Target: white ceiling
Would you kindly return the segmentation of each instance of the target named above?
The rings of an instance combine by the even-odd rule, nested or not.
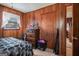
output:
[[[1,3],[2,5],[15,9],[25,13],[28,12],[32,11],[45,7],[49,5],[56,4],[54,3]]]

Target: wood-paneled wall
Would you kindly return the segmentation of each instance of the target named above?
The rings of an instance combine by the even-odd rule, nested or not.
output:
[[[66,32],[65,27],[66,29],[65,24],[66,16],[65,12],[66,14],[66,8],[65,10],[66,6],[65,4],[53,4],[55,5],[48,6],[44,8],[42,8],[38,10],[31,12],[25,14],[24,17],[25,22],[27,22],[25,26],[25,27],[29,25],[30,22],[34,19],[39,23],[40,31],[40,38],[42,38],[48,41],[48,48],[54,48],[56,39],[56,37],[57,27],[59,30],[59,55],[66,55],[66,37],[65,30]]]
[[[4,7],[0,6],[0,25],[1,28],[2,21],[2,14],[3,8]],[[0,28],[0,37],[2,37],[2,29]]]
[[[6,7],[0,5],[0,25],[1,27],[2,19],[2,15],[3,11],[10,12],[16,14],[20,16],[21,24],[21,28],[17,30],[16,29],[14,30],[5,30],[1,28],[0,29],[0,36],[3,37],[20,37],[22,34],[22,30],[23,24],[22,19],[23,21],[22,17],[23,19],[23,13],[20,12],[16,10]]]
[[[57,19],[58,21],[57,16],[57,4],[53,5],[51,5],[40,9],[32,12],[26,13],[24,16],[25,20],[23,21],[26,23],[24,27],[25,29],[27,25],[28,26],[31,21],[35,19],[39,24],[40,30],[40,38],[47,40],[48,46],[48,48],[54,48],[55,41],[56,37],[56,32],[58,23]],[[25,31],[25,30],[24,29],[24,31]]]

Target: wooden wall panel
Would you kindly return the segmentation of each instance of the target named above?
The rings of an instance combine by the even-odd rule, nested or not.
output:
[[[23,32],[27,31],[26,30],[26,29],[30,23],[32,22],[34,14],[32,13],[34,12],[30,12],[23,15]],[[27,25],[27,24],[28,24],[28,25]]]
[[[4,7],[0,6],[0,25],[1,28],[2,21],[2,12],[3,8]],[[1,38],[3,34],[2,35],[2,30],[0,27],[0,36]]]
[[[57,5],[52,5],[47,7],[46,7],[40,10],[39,13],[41,13],[40,16],[39,20],[40,22],[40,38],[42,38],[48,41],[48,48],[54,48],[55,41],[56,37],[56,33],[57,27],[56,28],[57,24],[56,14],[57,8],[56,10]],[[36,13],[36,15],[37,15],[37,14]],[[38,17],[39,17],[39,16],[38,15]],[[41,18],[41,19],[40,20],[40,18]],[[36,18],[36,20],[37,20],[37,19]]]
[[[48,48],[54,48],[55,39],[56,37],[57,23],[57,18],[56,20],[57,12],[57,5],[55,4],[56,5],[51,5],[41,9],[28,13],[25,14],[25,20],[27,20],[26,23],[27,21],[27,26],[28,26],[30,22],[34,19],[39,23],[40,29],[40,38],[44,39],[48,41]]]
[[[50,48],[54,47],[55,40],[56,36],[56,13],[52,12],[54,13],[50,12],[52,13],[43,14],[41,15],[42,19],[42,21],[41,26],[42,24],[41,28],[40,37],[46,40],[47,40],[48,44],[49,49]]]
[[[54,42],[55,44],[56,32],[57,28],[59,28],[59,35],[60,33],[59,38],[59,42],[60,40],[59,44],[60,42],[59,47],[60,51],[59,49],[60,53],[59,51],[60,55],[66,55],[66,43],[65,38],[66,40],[65,33],[65,16],[66,16],[65,12],[66,8],[65,10],[65,5],[63,4],[54,4],[56,5],[52,5],[38,10],[34,11],[34,15],[33,13],[34,16],[30,18],[36,17],[35,18],[35,20],[39,23],[40,29],[40,38],[42,38],[48,41],[48,48],[54,48],[54,44],[55,46]],[[29,20],[28,22],[27,20],[27,25],[28,25],[29,21],[31,20],[26,16],[25,15],[26,19],[28,20]],[[28,15],[32,12],[28,13],[25,13]]]
[[[2,13],[3,11],[10,12],[14,14],[16,14],[20,16],[21,26],[21,28],[17,30],[16,29],[14,30],[4,30],[0,28],[1,35],[0,33],[1,37],[21,37],[22,33],[22,29],[23,23],[22,22],[23,18],[22,20],[23,16],[23,13],[20,12],[16,10],[6,7],[0,5],[0,7],[2,7],[0,10],[1,10],[0,13],[1,13],[1,17],[0,18],[2,24]],[[1,27],[1,23],[0,25]]]

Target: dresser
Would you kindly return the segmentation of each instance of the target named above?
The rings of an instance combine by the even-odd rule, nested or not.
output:
[[[38,29],[34,29],[33,32],[28,32],[30,31],[26,32],[27,38],[27,39],[31,44],[32,42],[33,47],[35,47],[35,44],[36,42],[39,38],[40,30]]]

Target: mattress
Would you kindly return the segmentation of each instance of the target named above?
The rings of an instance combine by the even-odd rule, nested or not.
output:
[[[0,38],[0,56],[32,56],[33,55],[32,44],[27,41],[20,40],[12,37],[7,37],[9,38]]]

